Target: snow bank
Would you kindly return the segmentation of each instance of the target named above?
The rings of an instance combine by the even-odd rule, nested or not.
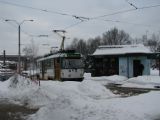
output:
[[[122,98],[106,99],[96,100],[90,99],[86,99],[83,97],[81,97],[75,101],[75,95],[70,98],[65,98],[63,97],[54,101],[50,104],[47,105],[43,107],[35,114],[31,116],[29,120],[57,120],[143,120],[147,120],[158,119],[160,114],[159,100],[160,98],[160,92],[150,92],[152,93],[126,98]]]
[[[106,105],[107,109],[111,115],[109,116],[109,120],[127,120],[152,120],[159,119],[160,115],[160,109],[158,101],[160,100],[160,92],[151,92],[149,93],[140,95],[126,98],[120,98],[108,100],[106,103],[106,101],[99,103],[103,105],[103,104]]]
[[[23,77],[17,74],[13,76],[8,79],[7,81],[9,81],[9,88],[14,88],[20,90],[28,89],[28,87],[32,87],[36,85],[35,83],[28,78]]]
[[[36,107],[40,108],[37,113],[34,114],[29,117],[28,120],[107,120],[144,120],[158,119],[160,114],[159,99],[160,101],[160,92],[152,92],[145,94],[137,96],[125,98],[121,98],[113,94],[107,89],[102,85],[96,81],[90,80],[88,76],[83,82],[75,82],[67,81],[69,82],[47,81],[42,81],[40,87],[34,82],[30,80],[23,77],[17,75],[4,82],[0,82],[0,98],[7,98],[11,100],[16,103],[31,107]],[[154,84],[157,78],[155,77],[153,81]],[[142,79],[139,77],[139,81]]]
[[[115,75],[109,76],[94,77],[93,76],[92,78],[90,73],[85,73],[84,76],[84,80],[90,80],[98,82],[102,84],[103,85],[107,85],[109,83],[117,83],[117,84],[122,82],[128,80],[128,78],[124,76]]]
[[[160,76],[140,76],[132,78],[131,78],[126,81],[124,82],[126,83],[123,83],[122,87],[130,87],[145,88],[155,88],[155,86],[159,86],[160,88]]]
[[[155,69],[150,69],[151,75],[159,76],[159,70]]]
[[[4,82],[0,81],[0,92],[4,92],[8,90],[9,84],[10,81],[8,80]]]
[[[8,80],[0,84],[1,89],[2,89],[0,93],[1,98],[6,98],[10,99],[10,98],[15,101],[19,101],[20,104],[26,105],[32,107],[40,107],[50,103],[51,101],[59,99],[58,101],[61,101],[61,99],[73,99],[72,102],[77,103],[77,100],[81,100],[82,102],[89,98],[96,99],[108,98],[116,96],[111,92],[112,91],[106,89],[105,87],[100,84],[93,81],[74,82],[70,82],[48,81],[43,81],[42,80],[40,88],[36,82],[30,80],[30,79],[22,77],[22,76],[15,75]],[[81,97],[83,98],[85,99],[81,99]]]
[[[160,88],[160,76],[153,75],[147,76],[140,76],[132,78],[130,78],[128,79],[127,77],[115,75],[111,76],[94,77],[91,77],[90,73],[86,73],[84,76],[84,81],[94,81],[99,83],[103,85],[106,85],[110,83],[117,84],[121,84],[121,87],[132,87],[136,88],[134,87],[139,88],[157,88],[157,90],[159,86]]]

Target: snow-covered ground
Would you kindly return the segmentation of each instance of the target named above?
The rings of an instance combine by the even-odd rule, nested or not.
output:
[[[140,88],[156,89],[160,89],[160,76],[157,75],[159,75],[159,71],[157,70],[151,70],[151,75],[137,76],[139,77],[130,78],[128,79],[127,77],[115,75],[111,76],[94,77],[93,76],[92,78],[90,73],[87,73],[84,75],[86,80],[92,80],[102,84],[102,85],[106,85],[110,83],[117,84],[121,84],[121,87],[125,87]]]
[[[91,77],[90,74],[85,74],[85,79],[81,82],[73,82],[45,81],[41,81],[41,85],[40,88],[36,82],[35,82],[20,76],[14,76],[8,80],[4,82],[0,82],[0,100],[5,99],[9,100],[9,102],[22,105],[33,108],[40,108],[35,114],[29,116],[28,120],[156,120],[160,119],[160,108],[159,104],[160,96],[160,91],[154,91],[147,93],[125,98],[121,98],[121,96],[113,94],[110,90],[105,88],[102,84],[111,83],[117,83],[117,81],[121,83],[127,83],[124,81],[132,81],[137,80],[140,84],[160,84],[156,81],[160,80],[158,76],[152,77],[147,76],[134,78],[129,80],[126,78],[121,76],[99,77]],[[143,83],[142,83],[141,79],[143,79]],[[147,82],[144,80],[148,80]]]

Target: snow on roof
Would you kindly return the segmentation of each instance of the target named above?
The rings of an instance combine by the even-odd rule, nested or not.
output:
[[[141,44],[137,44],[139,45],[113,45],[99,46],[93,54],[94,55],[121,55],[126,54],[141,53],[146,53],[144,54],[148,53],[152,53],[151,52],[148,47],[145,46]]]

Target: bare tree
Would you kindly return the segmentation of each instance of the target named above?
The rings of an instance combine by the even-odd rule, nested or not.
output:
[[[67,49],[76,49],[77,47],[77,46],[79,39],[78,38],[74,38],[71,44],[71,45],[68,46]]]
[[[30,64],[29,67],[30,69],[34,70],[35,68],[35,58],[37,57],[38,51],[38,45],[37,47],[33,40],[31,40],[31,43],[24,48],[23,51],[26,57],[27,57],[27,61],[29,62],[26,62]]]
[[[147,40],[147,41],[146,45],[149,46],[152,52],[159,52],[160,44],[160,40],[158,35],[153,34],[151,38]]]
[[[100,44],[101,45],[116,45],[127,44],[131,44],[131,39],[129,35],[130,34],[128,34],[122,30],[118,30],[117,28],[114,28],[106,32],[102,35],[102,37],[99,36],[94,38],[91,38],[87,40],[79,39],[75,38],[71,44],[72,45],[68,46],[68,49],[75,49],[76,51],[81,53],[86,56],[89,54],[95,53],[94,52]]]
[[[87,42],[87,44],[88,54],[92,54],[97,48],[100,44],[101,46],[101,37],[97,36],[99,37],[97,37],[94,39],[89,39]]]
[[[101,36],[103,36],[102,39],[104,45],[116,45],[127,44],[131,44],[131,39],[128,33],[127,33],[122,30],[118,30],[117,28],[114,28],[106,32]]]

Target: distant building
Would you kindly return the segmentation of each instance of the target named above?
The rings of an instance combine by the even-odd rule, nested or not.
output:
[[[4,57],[4,55],[0,55],[0,66],[4,65],[3,64],[4,59],[5,59],[7,65],[9,65],[9,68],[16,70],[17,68],[18,59],[18,55],[5,55],[5,58]],[[26,70],[28,62],[27,58],[25,56],[21,56],[21,66],[23,70]]]
[[[149,54],[151,54],[150,50],[146,47],[143,45],[111,45],[109,46],[99,46],[92,56],[93,63],[91,72],[92,76],[104,76],[115,75],[120,75],[128,77],[135,77],[141,75],[149,75],[150,73],[150,61],[148,58]]]

